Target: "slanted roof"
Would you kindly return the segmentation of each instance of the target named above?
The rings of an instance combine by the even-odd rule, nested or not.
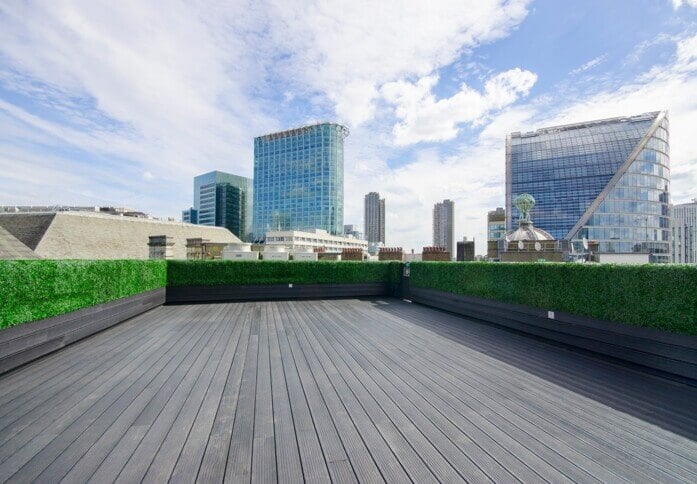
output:
[[[35,259],[40,257],[0,225],[0,259]]]

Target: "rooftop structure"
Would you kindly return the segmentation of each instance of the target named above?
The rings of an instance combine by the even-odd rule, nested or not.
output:
[[[174,244],[171,252],[174,259],[186,259],[186,238],[203,237],[214,242],[231,243],[240,241],[228,229],[166,221],[128,217],[116,217],[99,213],[79,212],[55,212],[53,213],[0,213],[0,225],[39,257],[54,259],[149,259],[149,249],[148,245],[150,236],[169,236]]]
[[[598,240],[600,253],[650,253],[652,262],[670,262],[670,246],[669,188],[670,180],[668,133],[669,129],[667,112],[653,112],[635,116],[606,119],[546,128],[527,133],[513,132],[507,137],[506,156],[506,206],[507,228],[511,230],[519,213],[513,205],[515,197],[525,192],[535,196],[537,204],[532,214],[538,227],[556,239],[570,241],[579,251],[582,239]]]
[[[301,230],[322,229],[333,235],[343,234],[344,180],[344,139],[348,134],[348,129],[332,122],[313,125],[257,137],[254,141],[254,239],[261,240],[269,230]]]

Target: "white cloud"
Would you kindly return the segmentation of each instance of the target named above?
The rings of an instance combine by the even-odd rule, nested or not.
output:
[[[591,69],[595,67],[604,62],[607,57],[607,54],[603,54],[590,60],[577,68],[569,72],[573,75],[581,73]]]
[[[435,70],[454,61],[464,50],[505,36],[525,18],[528,0],[447,0],[430,2],[427,7],[421,2],[356,0],[340,2],[308,2],[304,0],[277,0],[268,5],[269,32],[277,49],[286,54],[273,62],[275,69],[287,74],[289,79],[297,79],[310,89],[322,92],[334,102],[339,119],[354,127],[372,118],[378,90],[383,84],[409,77],[429,75]]]
[[[386,84],[382,87],[381,92],[386,101],[396,107],[396,116],[402,121],[394,127],[394,136],[396,145],[408,145],[423,141],[441,141],[455,138],[458,133],[458,125],[465,122],[476,123],[493,111],[499,110],[513,103],[521,96],[527,95],[538,78],[534,73],[517,68],[495,75],[485,82],[483,93],[463,84],[458,92],[449,98],[437,100],[432,91],[438,80],[436,76],[423,77],[415,83],[400,81]]]
[[[672,0],[672,2],[674,9],[678,9],[679,8],[683,5],[685,5],[697,8],[697,0]]]

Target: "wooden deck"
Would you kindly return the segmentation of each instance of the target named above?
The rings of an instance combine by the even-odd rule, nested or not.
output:
[[[503,330],[416,305],[390,299],[268,302],[161,307],[0,377],[0,482],[139,482],[220,482],[332,481],[341,482],[484,482],[594,482],[697,482],[697,389]]]

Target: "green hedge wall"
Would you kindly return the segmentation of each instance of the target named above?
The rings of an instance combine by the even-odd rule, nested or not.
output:
[[[97,260],[93,261],[73,260],[0,260],[0,328],[16,325],[25,322],[38,320],[162,287],[166,284],[166,261],[132,260]]]
[[[399,283],[401,274],[401,264],[397,262],[360,262],[344,261],[340,262],[326,261],[311,262],[297,261],[168,261],[168,286],[226,285],[280,284],[364,283],[380,282]]]
[[[545,263],[453,263],[420,262],[410,264],[411,286],[522,304],[601,319],[662,329],[685,334],[697,334],[697,266],[679,265],[644,265],[636,266],[601,264]]]

